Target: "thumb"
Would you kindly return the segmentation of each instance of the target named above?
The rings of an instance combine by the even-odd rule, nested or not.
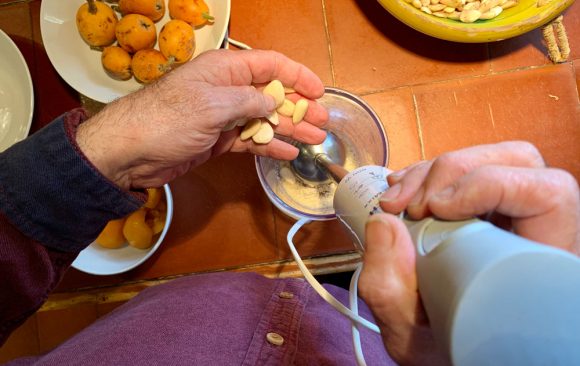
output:
[[[409,233],[404,223],[395,216],[388,214],[378,214],[371,217],[366,228],[366,250],[364,254],[364,262],[359,284],[361,296],[367,303],[371,309],[381,330],[383,341],[389,353],[399,364],[436,365],[449,364],[438,350],[431,331],[427,317],[423,308],[418,294],[417,281],[415,270],[415,250]]]
[[[252,86],[231,86],[216,88],[215,99],[217,111],[221,114],[221,118],[227,121],[231,121],[244,118],[261,117],[268,115],[275,110],[276,104],[274,98],[268,95],[265,95]]]
[[[396,216],[389,214],[377,214],[372,216],[367,223],[366,230],[366,237],[364,261],[364,266],[373,272],[377,271],[386,278],[392,276],[401,277],[405,277],[415,272],[415,254],[413,244],[408,231],[403,222]]]
[[[360,287],[361,295],[373,310],[379,321],[389,329],[402,331],[408,327],[410,323],[415,323],[416,309],[418,302],[415,268],[415,252],[409,232],[401,220],[391,214],[375,214],[369,220],[366,227],[366,239],[362,273],[360,279]]]

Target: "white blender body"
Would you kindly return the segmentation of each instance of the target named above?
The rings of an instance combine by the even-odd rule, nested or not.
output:
[[[404,220],[415,244],[419,291],[436,339],[454,365],[567,365],[580,364],[580,259],[570,253],[525,239],[477,219],[451,222],[429,218],[419,221]],[[360,250],[364,250],[365,226],[369,216],[380,211],[379,198],[388,187],[386,178],[390,171],[380,166],[365,166],[354,170],[341,178],[333,200],[337,217],[353,236]]]

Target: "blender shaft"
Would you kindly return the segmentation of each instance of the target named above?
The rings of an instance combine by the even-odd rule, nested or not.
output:
[[[327,154],[321,153],[316,155],[315,159],[315,163],[319,165],[324,168],[333,179],[338,183],[350,172],[342,166],[332,161]]]

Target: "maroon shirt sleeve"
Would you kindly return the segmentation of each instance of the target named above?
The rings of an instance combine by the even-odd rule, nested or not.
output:
[[[122,217],[140,207],[146,198],[144,193],[124,191],[100,174],[81,152],[75,141],[76,127],[87,118],[83,110],[77,109],[63,115],[41,130],[13,146],[0,154],[0,345],[4,343],[12,331],[21,324],[42,305],[49,293],[57,284],[78,253],[93,241],[109,220]]]

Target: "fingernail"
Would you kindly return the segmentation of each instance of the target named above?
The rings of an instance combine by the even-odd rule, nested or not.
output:
[[[373,214],[368,218],[367,223],[378,222],[379,222],[387,226],[388,227],[390,227],[390,224],[386,219],[384,214]]]
[[[448,200],[454,195],[456,191],[456,187],[453,185],[446,188],[440,192],[433,196],[435,197],[432,198],[439,200]]]
[[[415,195],[411,200],[408,205],[410,206],[419,205],[421,202],[423,198],[424,194],[424,188],[422,187]]]
[[[381,196],[380,201],[383,202],[389,202],[393,201],[398,197],[400,193],[402,188],[401,184],[398,183],[387,189],[387,191]]]
[[[407,168],[405,168],[398,171],[392,173],[388,176],[391,177],[393,179],[398,179],[402,176],[404,175],[407,170]]]
[[[389,248],[393,243],[393,229],[391,223],[387,219],[388,216],[384,214],[379,213],[369,216],[365,230],[366,237],[365,238],[365,251],[372,250],[375,248]]]

